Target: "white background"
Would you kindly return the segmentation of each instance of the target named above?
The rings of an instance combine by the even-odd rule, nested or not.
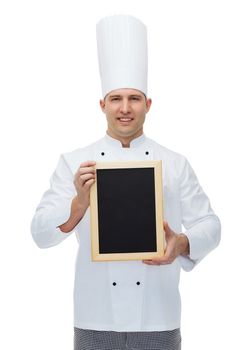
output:
[[[250,143],[251,51],[250,1],[213,0],[209,1],[109,1],[5,0],[0,4],[0,47],[1,181],[1,185],[0,322],[0,349],[68,350],[73,348],[73,292],[74,268],[77,243],[74,235],[58,246],[45,250],[37,248],[30,235],[30,222],[40,198],[49,185],[49,180],[60,154],[88,144],[103,136],[106,129],[105,116],[100,112],[98,102],[101,94],[96,51],[95,23],[103,16],[124,13],[137,16],[148,25],[149,51],[149,95],[154,101],[145,125],[145,134],[169,148],[187,156],[222,223],[222,244],[190,273],[182,272],[180,288],[183,302],[182,317],[183,350],[240,349],[251,349],[250,332],[250,258],[250,165]]]

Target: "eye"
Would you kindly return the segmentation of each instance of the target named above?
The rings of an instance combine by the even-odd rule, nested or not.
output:
[[[140,101],[140,97],[138,96],[133,96],[132,95],[131,100],[136,101]]]
[[[113,97],[112,96],[111,101],[119,101],[121,99],[118,97]]]

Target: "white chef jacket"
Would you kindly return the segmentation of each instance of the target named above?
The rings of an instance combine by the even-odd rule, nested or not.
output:
[[[103,138],[88,146],[61,155],[56,169],[51,178],[51,187],[43,196],[32,220],[31,229],[34,240],[40,248],[47,248],[60,243],[75,231],[79,246],[76,265],[74,292],[74,326],[78,328],[113,331],[158,331],[171,330],[180,327],[181,301],[178,287],[181,267],[186,271],[190,270],[213,249],[217,246],[220,240],[220,221],[211,208],[209,200],[199,184],[195,174],[185,157],[162,146],[148,138],[144,134],[132,141],[129,148],[123,148],[120,142],[107,135]],[[180,233],[183,225],[190,244],[190,254],[188,258],[180,256],[171,264],[156,266],[147,265],[139,261],[92,262],[91,257],[90,226],[90,213],[88,209],[83,218],[71,233],[62,233],[58,226],[66,222],[70,215],[72,198],[77,194],[73,183],[74,175],[81,163],[88,160],[105,161],[162,160],[164,208],[164,219],[175,232]]]

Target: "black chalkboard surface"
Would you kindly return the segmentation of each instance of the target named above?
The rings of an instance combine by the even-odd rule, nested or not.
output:
[[[161,161],[146,161],[142,162],[96,163],[96,181],[91,190],[91,223],[92,245],[92,257],[93,261],[111,260],[141,260],[163,255],[163,229],[162,186]]]

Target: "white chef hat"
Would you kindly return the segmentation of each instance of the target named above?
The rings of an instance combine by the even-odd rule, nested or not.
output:
[[[146,27],[141,21],[134,17],[126,15],[113,15],[115,16],[106,17],[100,20],[97,24],[97,41],[99,65],[103,97],[113,90],[123,88],[130,88],[139,90],[147,96],[147,70],[148,66],[147,47],[147,32]]]

